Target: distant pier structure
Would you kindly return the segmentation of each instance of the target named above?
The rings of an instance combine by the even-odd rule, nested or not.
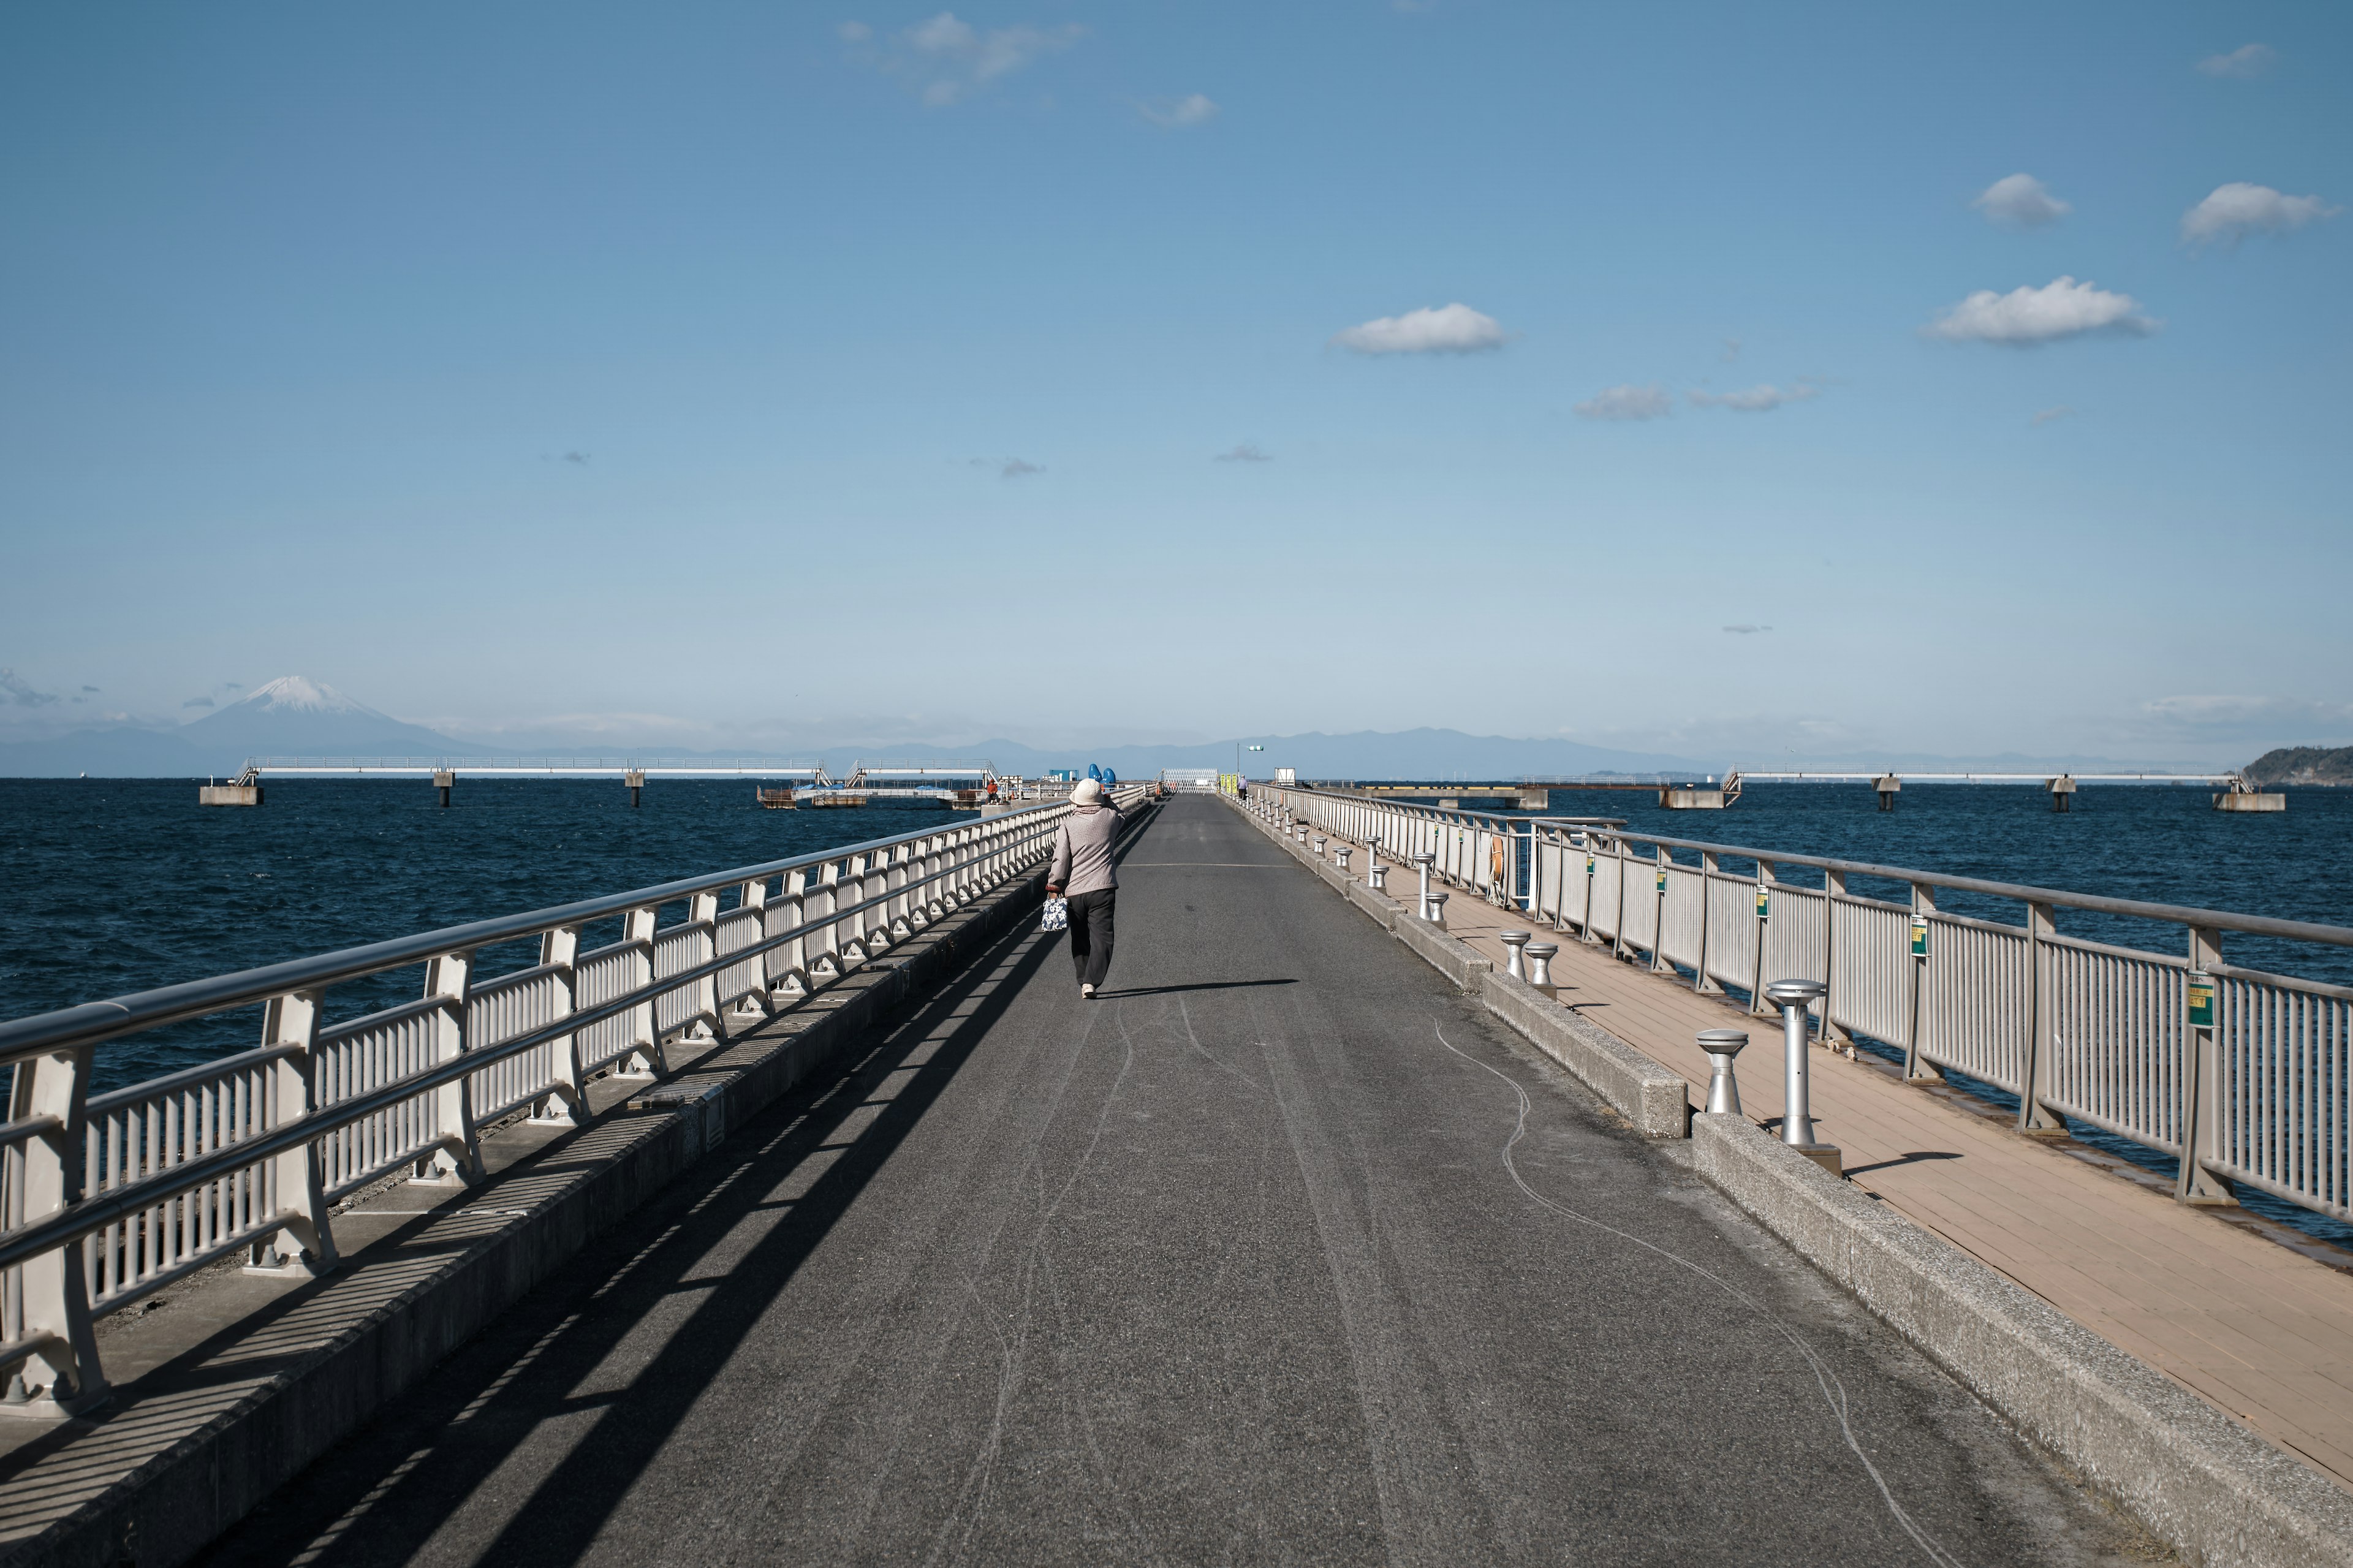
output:
[[[1890,769],[1876,773],[1808,771],[1760,772],[1738,771],[1726,774],[1721,788],[1700,789],[1686,785],[1662,789],[1660,805],[1670,809],[1721,809],[1737,799],[1745,784],[1765,782],[1871,783],[1881,811],[1893,811],[1905,778],[1917,783],[2011,784],[2041,784],[2048,791],[2053,813],[2067,813],[2081,783],[2224,785],[2211,800],[2214,809],[2231,812],[2283,812],[2287,805],[2284,793],[2260,791],[2239,772],[2207,773],[2145,771],[2094,773],[2054,773],[1946,772],[1899,772]]]
[[[821,763],[806,760],[752,758],[722,759],[552,758],[321,757],[251,757],[233,781],[200,785],[199,805],[260,806],[266,777],[413,777],[429,781],[446,808],[461,773],[469,778],[616,778],[628,788],[631,806],[638,806],[649,777],[746,778],[764,780],[802,781],[802,787],[818,788],[830,784]]]
[[[648,778],[747,778],[758,781],[754,798],[764,808],[861,807],[879,800],[928,801],[960,810],[977,811],[998,796],[1006,780],[987,760],[856,763],[845,778],[830,777],[821,762],[798,759],[481,758],[478,759],[386,757],[257,757],[248,760],[234,781],[200,785],[201,805],[258,806],[263,804],[265,777],[416,777],[430,782],[443,807],[449,806],[460,773],[470,778],[617,778],[628,788],[631,806],[638,806]]]
[[[1660,807],[1670,810],[1724,810],[1736,803],[1746,784],[1758,783],[1869,783],[1880,811],[1893,811],[1906,779],[1915,783],[2042,785],[2055,813],[2067,813],[2080,784],[2095,783],[2223,786],[2210,797],[2214,810],[2234,813],[2275,813],[2286,810],[2285,793],[2257,788],[2240,772],[2204,773],[2145,771],[2093,773],[2040,773],[1919,772],[1889,769],[1876,772],[1735,771],[1700,782],[1683,782],[1664,774],[1532,777],[1515,781],[1481,783],[1327,782],[1314,787],[1380,799],[1425,801],[1451,809],[1472,802],[1500,803],[1523,811],[1546,811],[1552,790],[1655,792]]]

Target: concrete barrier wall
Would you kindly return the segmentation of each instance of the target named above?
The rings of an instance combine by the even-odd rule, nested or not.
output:
[[[2192,1563],[2278,1568],[2353,1564],[2353,1498],[2138,1360],[1793,1151],[1743,1117],[1701,1114],[1694,1118],[1694,1149],[1699,1172],[2024,1431],[2124,1506]]]

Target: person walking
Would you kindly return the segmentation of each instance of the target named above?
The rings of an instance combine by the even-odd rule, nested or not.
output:
[[[1105,976],[1113,955],[1114,911],[1117,884],[1112,849],[1124,819],[1106,799],[1103,786],[1096,778],[1082,779],[1070,795],[1074,810],[1060,825],[1047,881],[1047,894],[1067,896],[1071,951],[1082,997],[1093,999]]]

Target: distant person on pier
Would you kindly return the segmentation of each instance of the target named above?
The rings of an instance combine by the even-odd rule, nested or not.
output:
[[[1106,799],[1103,785],[1096,778],[1081,780],[1070,794],[1073,809],[1059,828],[1048,878],[1047,894],[1068,896],[1071,951],[1082,997],[1092,999],[1105,978],[1113,954],[1117,880],[1112,849],[1123,822],[1122,815]]]

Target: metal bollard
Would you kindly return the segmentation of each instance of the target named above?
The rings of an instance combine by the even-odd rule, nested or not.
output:
[[[1445,930],[1444,905],[1451,895],[1442,891],[1428,894],[1428,921],[1440,930]]]
[[[1348,864],[1353,847],[1344,843],[1335,846],[1334,854],[1338,869],[1345,873],[1350,868]]]
[[[1556,987],[1549,973],[1549,963],[1558,951],[1557,945],[1547,942],[1531,942],[1525,951],[1530,968],[1528,983],[1546,995],[1556,997]]]
[[[1378,863],[1379,842],[1377,837],[1365,839],[1364,844],[1367,858],[1367,887],[1378,891],[1382,887],[1381,879],[1386,869]]]
[[[1705,1109],[1708,1113],[1739,1115],[1742,1110],[1735,1074],[1735,1058],[1746,1045],[1749,1037],[1744,1030],[1723,1028],[1698,1032],[1697,1043],[1714,1065]]]
[[[1765,999],[1781,1010],[1784,1023],[1785,1063],[1785,1104],[1780,1140],[1786,1144],[1807,1153],[1838,1174],[1837,1147],[1818,1142],[1810,1114],[1809,1088],[1807,1005],[1827,995],[1827,985],[1820,981],[1786,978],[1765,986]]]
[[[1323,858],[1327,841],[1326,836],[1317,834],[1313,839],[1313,851],[1319,859]]]
[[[1411,858],[1419,872],[1418,914],[1424,920],[1430,919],[1430,871],[1435,858],[1434,854],[1425,851],[1416,854]]]
[[[1523,958],[1523,951],[1533,939],[1535,933],[1525,931],[1505,931],[1499,933],[1498,940],[1507,947],[1506,973],[1512,977],[1525,980],[1527,975]]]

